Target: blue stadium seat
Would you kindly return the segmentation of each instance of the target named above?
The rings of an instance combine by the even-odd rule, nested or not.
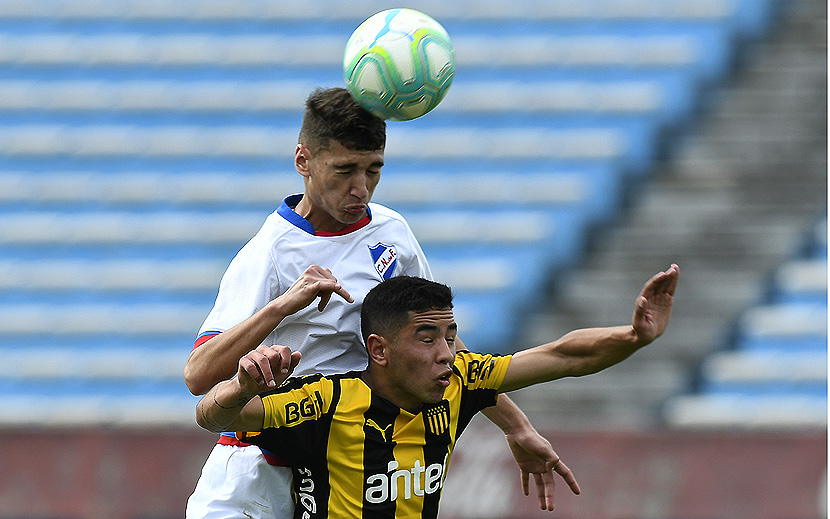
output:
[[[666,408],[666,419],[676,426],[749,427],[775,427],[826,426],[828,394],[827,388],[828,336],[826,219],[822,219],[807,235],[807,243],[793,254],[793,259],[783,264],[771,278],[769,296],[766,301],[748,308],[738,323],[734,342],[725,350],[710,355],[701,366],[698,393],[677,397]]]
[[[315,86],[341,86],[340,60],[345,39],[363,18],[387,6],[377,1],[244,0],[175,2],[168,0],[31,0],[0,3],[0,301],[0,424],[192,423],[193,400],[181,380],[181,369],[196,332],[214,299],[219,279],[228,262],[285,195],[303,190],[292,164],[303,100]],[[510,351],[524,310],[535,304],[554,270],[574,264],[584,248],[587,230],[617,214],[626,182],[645,176],[666,136],[681,127],[699,105],[703,91],[729,71],[737,43],[762,35],[774,11],[775,0],[650,0],[646,1],[474,0],[410,3],[444,22],[456,45],[458,66],[455,84],[440,108],[421,120],[389,124],[388,160],[375,199],[404,213],[430,259],[436,278],[454,286],[461,336],[472,349]],[[795,266],[780,275],[788,281],[775,304],[798,302],[791,290],[808,266]],[[53,361],[29,368],[27,357],[48,343]],[[167,402],[168,415],[159,415],[157,401]],[[71,399],[73,416],[65,414],[66,399]]]

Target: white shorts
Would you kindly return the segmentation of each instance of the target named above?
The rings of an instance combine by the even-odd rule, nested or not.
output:
[[[206,461],[194,491],[188,500],[186,510],[186,519],[291,519],[295,510],[292,495],[292,472],[290,467],[269,465],[257,446],[242,447],[229,445],[217,444]]]

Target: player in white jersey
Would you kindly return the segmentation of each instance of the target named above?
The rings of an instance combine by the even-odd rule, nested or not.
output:
[[[277,330],[272,331],[264,342],[268,344],[290,344],[303,353],[306,365],[297,372],[302,375],[315,373],[332,374],[366,365],[367,359],[365,351],[353,346],[361,343],[359,319],[361,298],[379,282],[394,275],[410,275],[431,278],[431,273],[421,248],[405,220],[396,212],[377,204],[370,204],[364,224],[346,233],[320,236],[311,233],[306,221],[293,210],[302,195],[294,195],[287,198],[276,212],[270,215],[261,229],[237,255],[224,277],[220,287],[221,298],[208,316],[200,331],[200,340],[225,331],[243,321],[288,289],[303,273],[309,265],[320,265],[337,274],[338,282],[349,290],[355,300],[351,303],[341,298],[332,298],[323,314],[315,308],[307,308],[283,319]],[[326,337],[325,343],[321,345],[319,337]]]
[[[363,296],[378,283],[392,276],[405,275],[432,278],[428,264],[406,221],[394,211],[369,201],[380,178],[385,142],[385,123],[359,107],[344,89],[316,90],[308,99],[295,157],[295,168],[304,177],[305,193],[288,197],[232,261],[221,281],[216,303],[204,323],[185,368],[185,380],[193,394],[203,394],[215,384],[234,375],[239,359],[250,351],[251,335],[259,345],[284,344],[303,353],[303,365],[297,374],[321,373],[325,375],[366,368],[367,359],[360,335],[359,314]],[[291,471],[282,461],[228,436],[222,436],[208,459],[186,510],[186,519],[212,519],[246,517],[283,519],[292,516]],[[575,493],[579,491],[575,479],[547,441],[536,432],[518,408],[507,399],[500,399],[500,404],[487,416],[504,430],[522,473],[522,482],[526,494],[529,474],[534,474],[539,500],[553,506],[553,470],[560,474]],[[320,298],[319,306],[302,309],[291,307],[294,294],[312,289]]]

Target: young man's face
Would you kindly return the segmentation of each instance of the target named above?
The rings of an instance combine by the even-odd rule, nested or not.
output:
[[[366,151],[350,149],[333,140],[328,148],[313,154],[303,145],[298,146],[295,162],[297,169],[305,178],[305,194],[300,213],[308,220],[317,231],[336,232],[362,219],[367,213],[367,206],[379,181],[384,160],[383,150]]]
[[[396,400],[399,406],[415,413],[423,403],[436,403],[443,400],[445,389],[449,386],[456,349],[455,340],[457,332],[457,326],[451,309],[410,312],[411,319],[392,342],[388,367],[397,395]]]

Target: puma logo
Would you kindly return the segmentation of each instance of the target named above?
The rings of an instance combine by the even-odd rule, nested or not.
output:
[[[386,427],[382,427],[377,424],[374,420],[366,418],[364,426],[368,426],[379,431],[384,441],[391,441],[387,436],[387,430],[389,430],[393,423],[388,424]]]

